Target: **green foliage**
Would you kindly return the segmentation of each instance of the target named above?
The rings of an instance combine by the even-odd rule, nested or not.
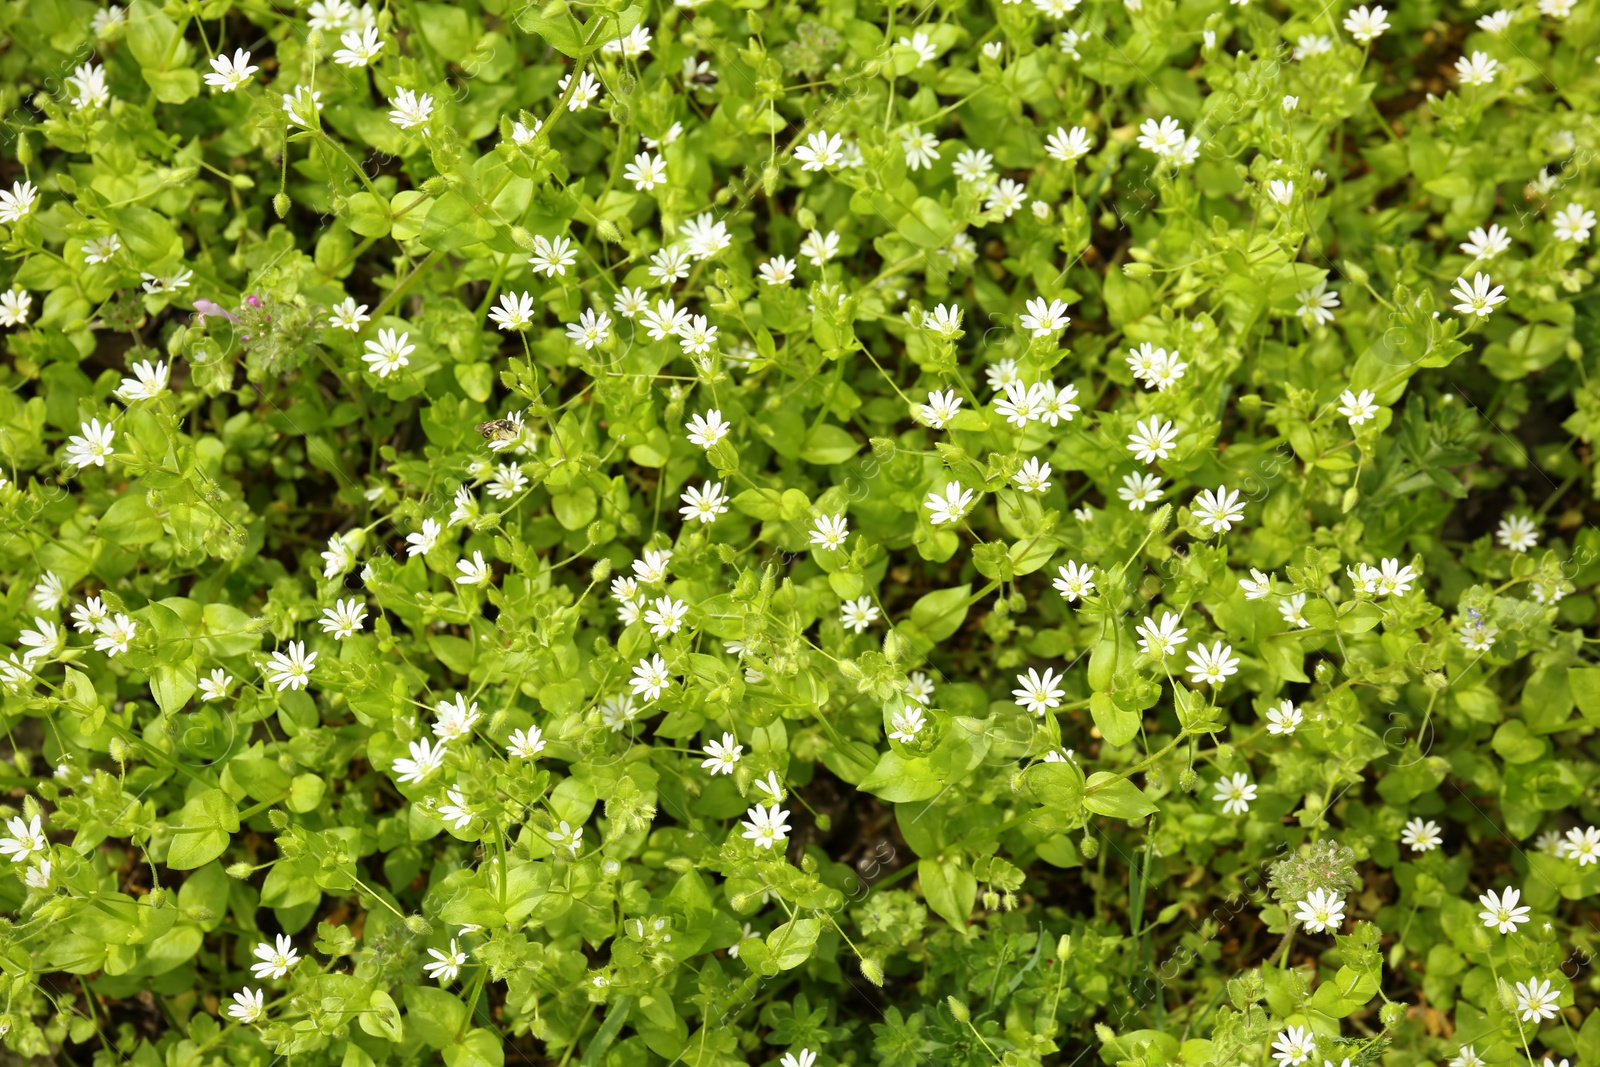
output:
[[[1202,0],[901,4],[847,0],[263,5],[257,0],[14,0],[4,8],[0,420],[0,711],[5,717],[0,1035],[10,1054],[79,1063],[656,1067],[1037,1064],[1486,1067],[1542,1056],[1600,1067],[1593,900],[1600,891],[1600,665],[1593,656],[1600,560],[1591,441],[1600,418],[1594,241],[1598,13],[1589,1],[1539,0],[1498,13],[1429,1],[1394,10]]]

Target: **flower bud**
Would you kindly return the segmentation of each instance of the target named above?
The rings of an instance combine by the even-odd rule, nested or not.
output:
[[[884,984],[884,974],[880,964],[869,958],[863,958],[860,962],[860,971],[867,980],[880,987]]]
[[[246,862],[241,861],[228,866],[225,873],[231,878],[238,880],[243,880],[249,878],[254,869],[252,865]]]
[[[594,564],[591,570],[591,580],[597,584],[605,582],[611,575],[613,568],[611,561],[605,557]]]
[[[286,193],[280,191],[273,199],[273,206],[276,213],[280,219],[286,217],[291,205],[290,199]]]
[[[1099,844],[1097,838],[1086,832],[1081,841],[1079,850],[1084,859],[1093,859],[1097,857],[1099,850]]]
[[[1386,1002],[1380,1010],[1380,1020],[1386,1029],[1394,1029],[1404,1022],[1407,1012],[1406,1005],[1396,1002]]]
[[[970,1021],[970,1011],[965,1003],[952,995],[947,997],[947,1004],[951,1013],[958,1022],[966,1023]]]
[[[405,922],[406,928],[414,935],[420,937],[428,936],[433,930],[432,924],[423,916],[419,914],[413,914],[406,917]]]

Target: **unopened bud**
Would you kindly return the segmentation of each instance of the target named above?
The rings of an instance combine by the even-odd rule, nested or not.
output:
[[[287,829],[289,822],[287,814],[278,809],[269,809],[267,813],[269,822],[276,830],[281,831]]]
[[[998,909],[1000,901],[1000,897],[998,893],[992,889],[983,892],[983,906],[986,911],[994,911]]]
[[[609,243],[617,243],[621,241],[622,237],[621,231],[615,223],[608,219],[600,219],[596,227],[596,232],[602,241]]]
[[[149,906],[156,909],[160,909],[168,903],[170,899],[170,892],[163,887],[157,886],[152,888],[148,894],[146,899]]]
[[[250,877],[254,869],[252,865],[246,862],[241,861],[228,866],[225,873],[231,878],[238,880],[244,880]]]
[[[1079,850],[1084,859],[1093,859],[1098,856],[1099,848],[1099,844],[1097,839],[1086,832],[1080,843]]]
[[[406,928],[414,935],[420,937],[428,936],[433,930],[432,924],[423,916],[419,914],[413,914],[406,917],[405,922]]]
[[[875,961],[869,958],[863,958],[860,963],[860,971],[867,980],[880,987],[884,984],[884,973],[881,966]]]
[[[1198,785],[1199,777],[1192,767],[1185,767],[1179,774],[1178,781],[1179,787],[1185,792],[1192,793]]]
[[[1158,534],[1164,531],[1172,519],[1173,507],[1169,502],[1161,506],[1148,520],[1148,528],[1153,533]]]
[[[1404,1004],[1390,1001],[1384,1004],[1380,1010],[1380,1020],[1386,1029],[1393,1029],[1399,1026],[1406,1018],[1407,1008]]]
[[[288,195],[283,192],[279,192],[273,199],[273,206],[276,213],[280,219],[286,217],[289,211],[291,205],[291,201]]]
[[[606,558],[602,558],[594,564],[591,570],[591,580],[597,584],[605,582],[611,575],[613,568],[611,561]]]
[[[958,1022],[966,1023],[970,1021],[970,1011],[965,1003],[952,995],[947,997],[947,1004],[951,1013]]]

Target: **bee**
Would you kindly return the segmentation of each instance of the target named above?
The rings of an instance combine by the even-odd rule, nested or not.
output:
[[[492,441],[508,441],[517,437],[520,431],[519,427],[514,421],[507,419],[497,419],[478,424],[475,429],[486,439]]]

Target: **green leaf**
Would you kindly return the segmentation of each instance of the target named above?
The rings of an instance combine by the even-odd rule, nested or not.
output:
[[[788,970],[797,967],[810,958],[821,931],[822,923],[814,919],[802,919],[786,922],[776,927],[767,935],[765,943],[778,970]]]
[[[910,615],[911,624],[929,641],[936,644],[950,637],[960,628],[966,617],[971,596],[971,587],[969,583],[923,595],[913,606]]]
[[[167,854],[166,865],[173,870],[192,870],[216,859],[227,849],[231,834],[238,831],[240,823],[238,810],[232,799],[219,789],[210,789],[189,800],[178,813],[178,821],[170,827],[173,837]]]
[[[1087,781],[1083,803],[1085,808],[1098,814],[1126,820],[1132,820],[1155,813],[1159,809],[1145,794],[1126,778],[1120,778],[1111,772],[1099,771],[1090,776]]]
[[[899,803],[931,799],[938,794],[944,785],[935,772],[930,758],[907,758],[893,751],[885,751],[879,758],[878,764],[868,776],[859,783],[858,788],[888,801]]]
[[[929,908],[956,928],[965,928],[976,900],[977,882],[971,871],[961,867],[949,859],[921,859],[918,863],[917,874],[923,896]]]

